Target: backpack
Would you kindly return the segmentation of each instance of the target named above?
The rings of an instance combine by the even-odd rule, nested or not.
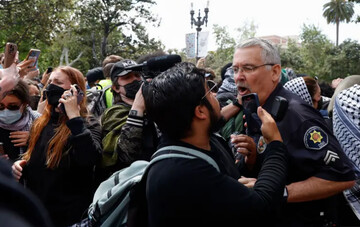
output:
[[[86,91],[87,105],[89,111],[96,117],[100,117],[107,107],[106,102],[106,97],[105,93],[112,85],[105,86],[104,88],[99,84],[97,84],[97,85]]]
[[[93,199],[93,203],[89,206],[88,213],[88,218],[90,226],[119,227],[126,226],[130,227],[137,226],[147,226],[147,220],[146,185],[147,174],[151,166],[155,163],[162,160],[172,158],[181,158],[192,159],[199,158],[205,160],[219,172],[221,172],[216,162],[209,156],[198,151],[189,148],[178,146],[168,146],[160,149],[152,156],[152,160],[149,162],[140,160],[134,162],[128,167],[118,171],[105,181],[100,184],[95,193]]]

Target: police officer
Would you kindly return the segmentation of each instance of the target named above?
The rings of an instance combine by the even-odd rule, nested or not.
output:
[[[311,106],[307,104],[299,97],[284,89],[279,81],[281,73],[280,57],[276,48],[272,44],[265,40],[254,38],[239,45],[235,51],[233,61],[234,76],[240,97],[250,93],[257,93],[260,105],[270,113],[277,95],[287,99],[288,106],[282,119],[277,119],[277,124],[289,153],[289,168],[287,184],[284,194],[284,198],[287,202],[280,219],[276,221],[279,226],[321,226],[329,224],[336,224],[335,212],[330,209],[334,207],[335,195],[344,190],[353,186],[355,177],[350,162],[342,151],[338,142],[326,125],[321,115]],[[251,161],[249,170],[254,177],[260,170],[266,145],[261,136],[254,147],[248,136],[238,135],[231,138],[237,149],[246,157],[243,162]],[[244,184],[249,185],[249,181],[244,178]],[[256,158],[252,157],[256,154]]]

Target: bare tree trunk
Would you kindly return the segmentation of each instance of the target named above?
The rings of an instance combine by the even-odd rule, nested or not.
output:
[[[69,65],[69,61],[68,56],[69,49],[66,47],[64,47],[63,52],[64,50],[65,58],[65,64],[66,66]]]
[[[65,64],[67,66],[71,66],[80,59],[83,53],[84,52],[79,52],[81,53],[77,56],[78,57],[69,63],[69,55],[68,57],[69,49],[66,47],[64,47],[62,51],[62,53],[60,57],[60,61],[59,65],[62,66],[64,65],[63,62],[65,57]]]
[[[101,53],[103,60],[107,55],[107,50],[106,52],[107,42],[107,37],[105,34],[103,38],[102,37],[101,49]]]
[[[65,46],[62,51],[62,53],[60,57],[60,60],[59,65],[62,66],[63,65],[63,61],[65,53]]]
[[[339,36],[339,23],[340,23],[338,19],[337,18],[336,25],[336,46],[338,46]]]
[[[93,46],[92,44],[92,49],[93,57],[98,64],[99,61],[96,55],[95,45],[95,41],[94,32],[91,33],[92,42]]]

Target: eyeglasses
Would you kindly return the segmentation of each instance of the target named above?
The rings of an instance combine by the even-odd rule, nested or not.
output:
[[[257,69],[263,66],[267,66],[268,65],[272,66],[277,65],[272,63],[269,63],[265,64],[256,66],[248,65],[242,67],[232,66],[232,68],[235,74],[240,73],[238,72],[247,73],[251,73]]]
[[[208,86],[208,90],[205,94],[201,99],[201,101],[211,92],[217,88],[217,83],[213,82],[215,81],[209,80],[207,81],[206,82],[207,86]],[[211,87],[208,85],[212,84],[213,84]]]
[[[15,105],[9,104],[11,105],[6,106],[2,104],[0,104],[0,111],[4,110],[5,108],[11,111],[19,110],[21,108],[21,104],[19,107],[19,105]]]

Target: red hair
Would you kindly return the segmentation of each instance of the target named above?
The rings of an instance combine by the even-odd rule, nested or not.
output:
[[[59,119],[60,125],[55,129],[55,133],[49,142],[47,151],[46,160],[46,164],[48,168],[54,168],[58,166],[61,160],[63,152],[64,147],[67,141],[70,134],[70,129],[66,126],[66,122],[69,118],[65,115],[62,115]],[[29,145],[26,153],[24,153],[22,158],[27,161],[29,161],[32,153],[43,129],[48,124],[51,114],[51,110],[52,106],[47,103],[44,110],[42,116],[37,119],[33,124],[30,132]],[[63,66],[55,69],[54,71],[60,71],[68,76],[71,84],[77,84],[83,92],[86,90],[85,85],[85,80],[83,74],[78,70],[72,67],[68,66]],[[86,118],[88,114],[86,103],[86,97],[80,103],[80,117]]]

